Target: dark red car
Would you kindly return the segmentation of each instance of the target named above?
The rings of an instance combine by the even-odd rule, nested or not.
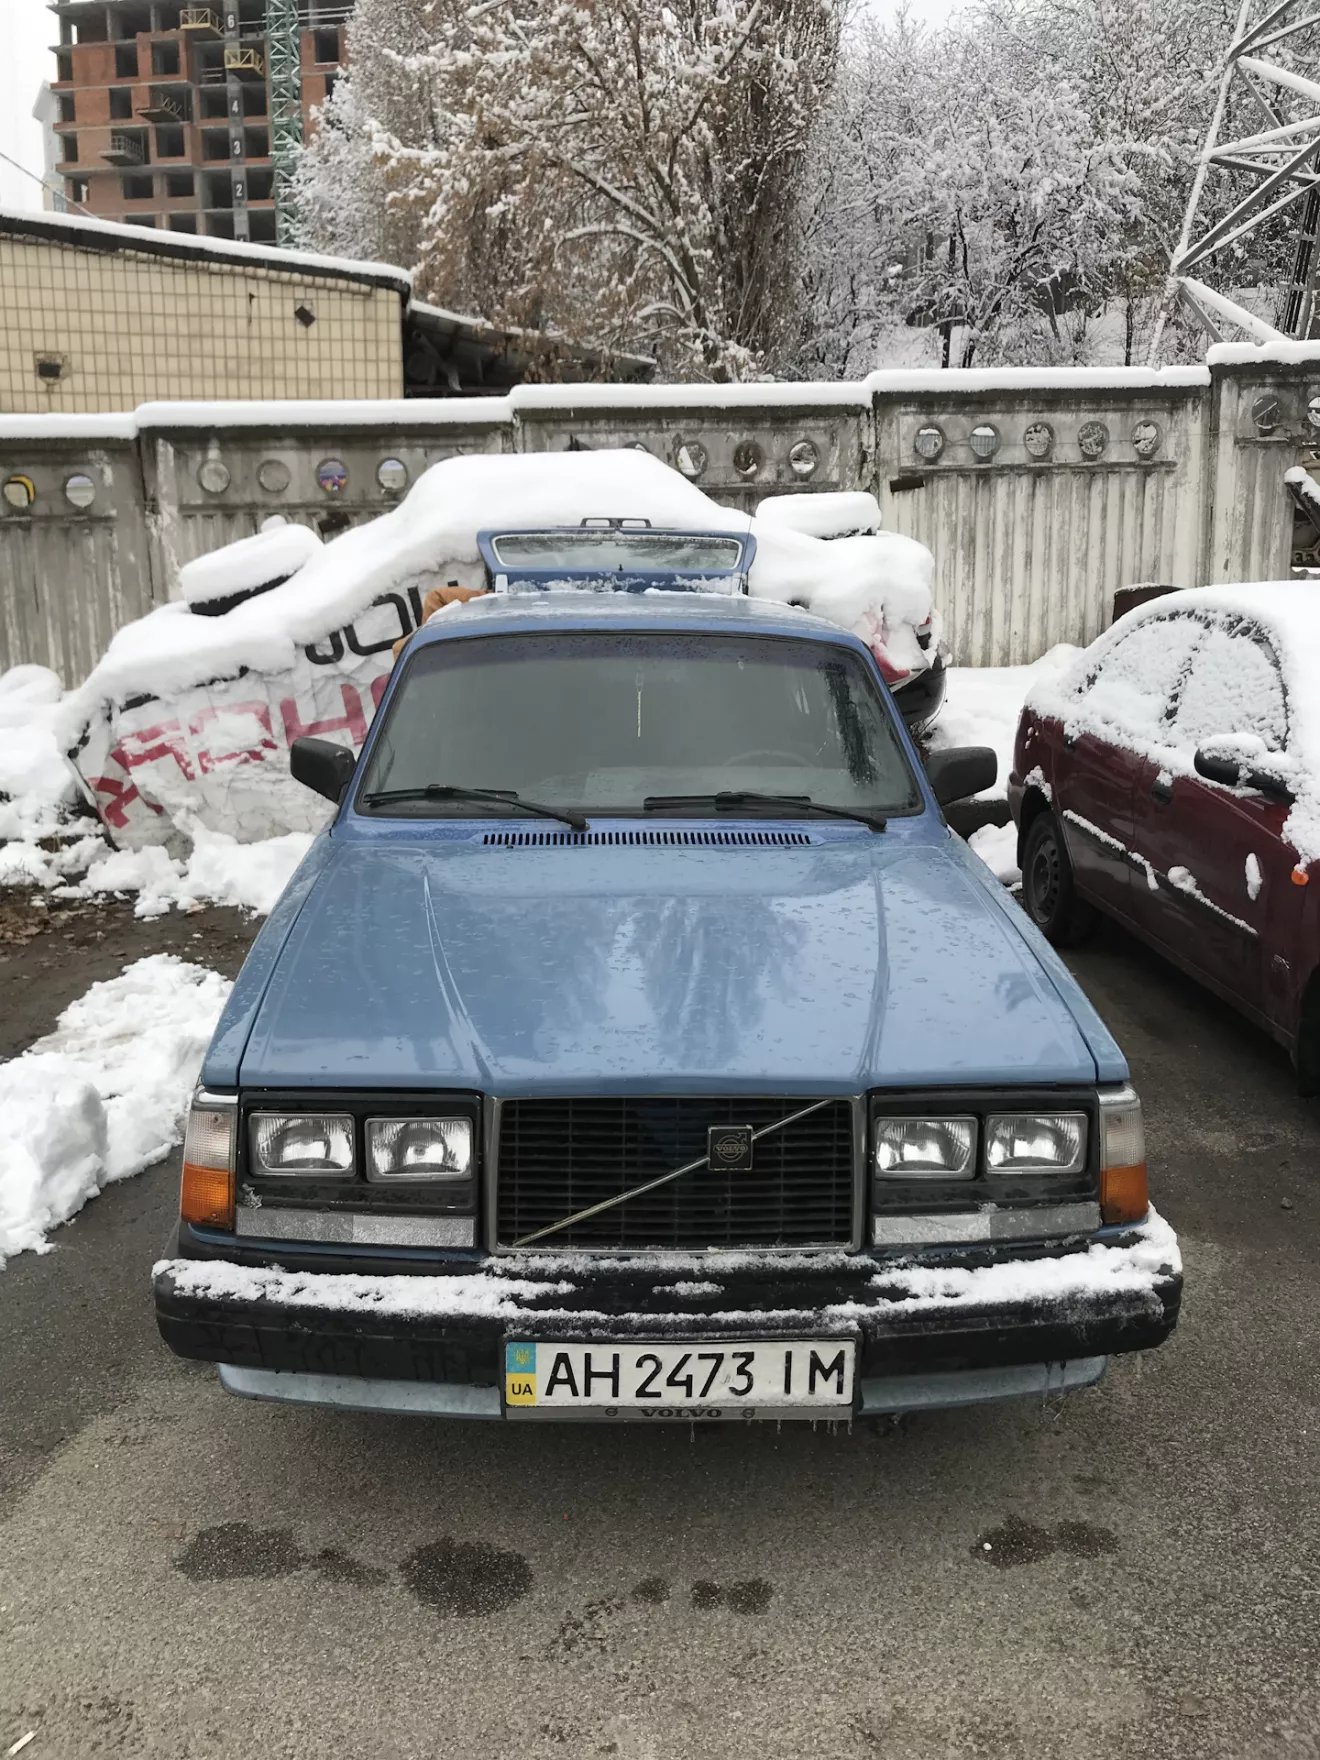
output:
[[[1113,916],[1288,1047],[1304,1093],[1320,1092],[1320,583],[1300,581],[1178,591],[1133,610],[1087,650],[1069,672],[1032,693],[1021,715],[1008,791],[1017,834],[1024,907],[1049,939],[1059,945],[1077,941],[1093,926],[1096,910]]]

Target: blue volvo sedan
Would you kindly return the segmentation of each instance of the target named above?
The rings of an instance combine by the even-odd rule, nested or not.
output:
[[[225,1387],[248,1397],[497,1419],[825,1419],[957,1404],[1092,1385],[1112,1354],[1158,1346],[1176,1325],[1182,1277],[1175,1234],[1148,1202],[1140,1104],[1120,1050],[1049,945],[945,822],[940,806],[989,785],[994,755],[980,749],[936,753],[924,767],[864,642],[794,608],[706,592],[497,592],[443,612],[404,649],[361,754],[311,738],[294,746],[293,773],[338,806],[256,941],[217,1029],[189,1115],[178,1235],[154,1275],[159,1330],[179,1355],[216,1362]]]

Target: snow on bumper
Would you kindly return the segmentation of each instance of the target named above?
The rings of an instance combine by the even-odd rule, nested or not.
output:
[[[1176,1325],[1182,1278],[1176,1235],[1153,1210],[1143,1226],[1069,1251],[952,1257],[891,1262],[869,1255],[710,1254],[689,1259],[553,1259],[511,1269],[506,1259],[445,1275],[325,1272],[219,1259],[172,1258],[155,1266],[156,1314],[164,1340],[180,1355],[262,1368],[495,1384],[502,1341],[514,1324],[521,1336],[599,1338],[668,1334],[697,1337],[821,1334],[858,1336],[863,1372],[892,1374],[1099,1356],[1157,1346]]]

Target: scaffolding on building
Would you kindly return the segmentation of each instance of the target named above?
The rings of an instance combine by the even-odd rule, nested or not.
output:
[[[300,22],[297,0],[266,0],[267,67],[277,243],[288,247],[300,241],[295,186],[298,157],[303,141]]]

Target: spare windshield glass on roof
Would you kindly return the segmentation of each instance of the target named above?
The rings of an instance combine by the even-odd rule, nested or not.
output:
[[[506,533],[494,536],[491,543],[499,565],[520,570],[583,569],[604,573],[729,573],[737,570],[743,550],[743,540],[730,536],[658,532],[654,531],[585,528],[580,530]]]
[[[881,817],[920,810],[920,795],[880,686],[861,655],[828,643],[777,637],[612,630],[475,636],[426,644],[409,657],[355,798],[358,812],[391,816],[475,816],[478,809],[455,798],[372,802],[370,797],[437,784],[511,793],[543,806],[598,814],[713,815],[710,803],[670,803],[647,810],[647,798],[742,791],[796,797]],[[807,814],[806,803],[758,810],[763,819]]]

